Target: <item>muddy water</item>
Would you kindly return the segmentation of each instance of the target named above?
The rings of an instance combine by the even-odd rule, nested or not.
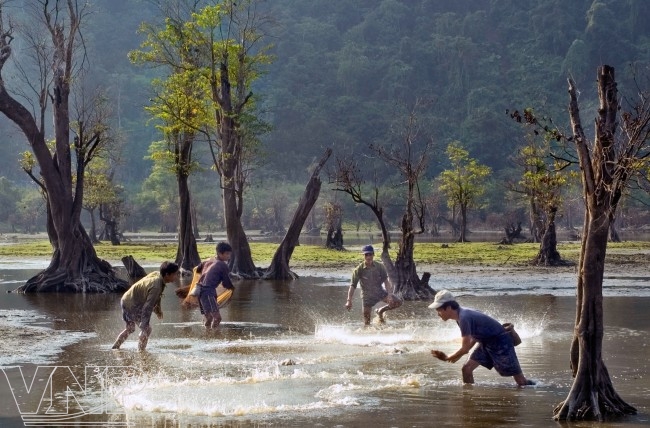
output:
[[[43,266],[15,262],[0,264],[0,369],[0,427],[26,426],[70,426],[82,422],[110,426],[166,427],[225,426],[422,427],[550,426],[553,407],[567,395],[571,382],[567,359],[575,308],[572,294],[575,278],[571,275],[501,277],[497,274],[467,277],[460,275],[436,278],[458,294],[461,305],[479,309],[503,321],[513,321],[524,342],[516,349],[525,374],[539,383],[534,387],[516,388],[512,380],[481,368],[475,372],[476,385],[464,386],[460,380],[460,364],[441,363],[430,356],[432,347],[453,353],[460,344],[457,326],[440,321],[424,302],[409,302],[389,314],[387,324],[362,328],[358,295],[351,313],[344,310],[348,273],[304,277],[297,281],[239,283],[231,304],[222,310],[224,321],[217,331],[205,332],[198,311],[183,311],[171,289],[163,298],[164,320],[153,320],[153,333],[146,352],[137,352],[135,334],[116,352],[109,348],[122,327],[118,295],[28,295],[4,294]],[[616,390],[640,412],[637,416],[602,424],[580,424],[576,426],[650,426],[650,327],[648,277],[629,277],[623,272],[606,279],[604,356]]]

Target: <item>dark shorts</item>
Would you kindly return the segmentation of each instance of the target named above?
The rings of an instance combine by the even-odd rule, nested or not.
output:
[[[362,298],[362,303],[363,307],[372,307],[384,299],[388,296],[388,292],[384,290],[380,291],[382,292],[374,293],[368,296],[364,294]]]
[[[522,373],[510,335],[506,333],[496,338],[484,343],[480,343],[470,356],[470,359],[475,361],[489,370],[493,368],[502,376],[514,376]]]
[[[199,305],[201,314],[205,315],[206,313],[209,314],[219,313],[219,307],[216,300],[216,294],[213,290],[212,292],[201,292],[199,299]]]

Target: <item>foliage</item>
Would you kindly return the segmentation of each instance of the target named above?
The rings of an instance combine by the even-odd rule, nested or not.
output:
[[[451,164],[450,169],[444,170],[439,177],[439,189],[447,198],[447,204],[450,209],[466,209],[480,206],[481,200],[486,188],[485,180],[489,175],[491,171],[489,167],[482,165],[475,159],[469,157],[469,152],[463,148],[459,140],[449,144],[447,148],[447,154]]]
[[[643,0],[616,1],[564,0],[481,2],[466,0],[448,2],[425,0],[360,0],[356,2],[276,0],[260,3],[259,7],[279,23],[269,34],[273,37],[273,58],[268,50],[251,86],[258,125],[261,129],[248,147],[255,150],[250,159],[265,153],[265,164],[247,167],[250,180],[274,185],[279,179],[291,184],[302,181],[304,169],[327,147],[334,146],[335,156],[362,157],[369,143],[379,145],[391,142],[386,130],[394,120],[394,103],[408,104],[415,96],[434,99],[431,110],[421,119],[436,130],[436,141],[444,146],[455,140],[462,140],[467,150],[481,163],[490,167],[500,182],[516,182],[521,174],[512,170],[508,158],[524,145],[521,130],[502,113],[514,105],[534,105],[556,118],[564,118],[565,78],[570,75],[577,81],[591,81],[595,66],[605,61],[617,67],[620,92],[635,95],[640,72],[650,64],[650,30],[643,18],[650,15],[650,2]],[[127,220],[135,230],[159,221],[159,216],[149,217],[151,199],[136,197],[150,171],[150,160],[143,157],[152,141],[166,140],[142,107],[164,90],[160,86],[151,94],[152,80],[164,81],[159,68],[133,66],[126,54],[138,49],[147,36],[134,37],[142,22],[162,22],[158,2],[131,0],[127,2],[98,2],[83,35],[94,81],[107,87],[116,126],[126,138],[124,164],[115,174],[116,184],[123,184],[132,212]],[[17,166],[25,143],[15,136],[16,130],[0,118],[2,153],[0,171],[16,184],[24,177]],[[209,206],[198,226],[203,229],[223,224],[213,220],[220,212],[217,186],[194,193],[198,210]],[[493,185],[487,189],[485,215],[506,214],[514,209],[504,198],[503,186]],[[346,221],[372,221],[372,217],[355,209],[353,202],[343,201]],[[444,156],[433,156],[426,175],[430,180],[444,169]],[[375,167],[380,187],[391,189],[387,182],[394,177],[388,166]],[[584,93],[581,100],[583,112],[595,112],[597,104],[593,94]],[[389,223],[396,224],[401,212],[388,202],[385,214]],[[645,218],[647,206],[630,204],[630,218]],[[203,155],[195,157],[206,169],[211,157],[205,145]],[[202,25],[220,13],[214,2]],[[15,68],[2,75],[6,80],[19,75]],[[208,172],[201,172],[200,183],[208,184]],[[579,214],[564,217],[568,227]],[[247,129],[255,127],[246,114]],[[23,1],[28,11],[34,0]],[[229,52],[235,55],[236,43]]]

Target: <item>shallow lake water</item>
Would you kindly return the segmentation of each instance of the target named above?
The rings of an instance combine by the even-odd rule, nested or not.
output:
[[[387,315],[387,323],[363,328],[358,292],[351,313],[344,309],[349,271],[315,275],[311,272],[293,282],[239,282],[231,303],[221,311],[224,321],[217,331],[204,331],[199,310],[184,310],[170,287],[163,298],[164,320],[152,319],[153,333],[146,352],[137,352],[137,331],[118,352],[109,348],[123,327],[118,295],[34,295],[4,294],[47,265],[47,260],[0,260],[0,370],[0,427],[57,426],[206,427],[210,426],[421,427],[437,426],[480,427],[518,426],[543,427],[558,425],[551,419],[554,406],[566,397],[572,382],[568,366],[568,354],[575,312],[574,273],[529,275],[487,272],[483,275],[439,274],[431,278],[433,288],[450,288],[463,306],[479,309],[502,321],[513,322],[524,342],[516,349],[525,375],[538,382],[534,387],[517,388],[511,378],[503,378],[483,368],[476,369],[474,386],[463,385],[460,379],[461,362],[449,364],[431,358],[431,348],[453,353],[460,345],[459,328],[452,322],[443,323],[425,302],[408,302]],[[650,274],[632,276],[624,272],[606,272],[604,305],[605,317],[604,359],[618,393],[640,413],[616,422],[571,424],[579,427],[650,426],[650,314]]]

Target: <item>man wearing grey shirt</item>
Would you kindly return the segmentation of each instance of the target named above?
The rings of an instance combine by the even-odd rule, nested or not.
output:
[[[370,324],[371,314],[372,307],[381,301],[388,303],[375,311],[378,316],[380,322],[385,322],[383,314],[387,311],[394,309],[402,305],[402,300],[392,293],[393,289],[383,264],[374,260],[374,248],[370,245],[365,245],[361,251],[364,256],[364,261],[353,271],[352,280],[348,292],[347,300],[345,306],[349,311],[352,307],[352,300],[357,284],[361,284],[361,294],[364,322],[366,326]],[[381,285],[385,283],[386,289]]]

